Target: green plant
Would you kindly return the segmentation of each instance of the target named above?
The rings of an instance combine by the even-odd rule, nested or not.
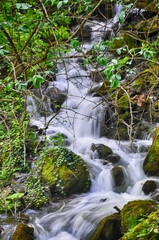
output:
[[[0,203],[1,203],[0,212],[5,213],[3,212],[7,212],[9,211],[14,216],[16,216],[17,212],[17,211],[21,205],[21,199],[22,197],[23,199],[24,193],[12,193],[12,189],[9,187],[7,188],[0,192],[2,193],[0,194],[1,198]]]
[[[145,59],[149,59],[153,60],[157,54],[159,52],[157,48],[158,44],[158,41],[157,40],[152,43],[148,42],[150,43],[146,43],[145,41],[142,42],[141,51],[140,49],[139,54],[143,55]]]
[[[135,239],[144,240],[150,239],[153,240],[157,240],[159,235],[159,221],[158,216],[159,212],[158,210],[155,212],[153,212],[149,215],[143,218],[139,219],[136,223],[134,221],[133,223],[126,234],[124,234],[123,240],[131,240]]]
[[[111,82],[111,86],[112,88],[116,88],[120,85],[120,81],[122,77],[121,76],[122,67],[125,66],[129,59],[129,57],[126,57],[122,59],[112,59],[110,64],[105,68],[104,73],[106,75],[106,79]]]
[[[119,20],[119,23],[122,24],[125,19],[126,15],[129,9],[130,10],[133,6],[134,4],[133,3],[129,3],[129,0],[123,2],[122,0],[118,0],[116,3],[117,6],[122,5],[122,8],[120,12],[117,16]],[[128,2],[128,4],[125,3]]]
[[[49,199],[46,195],[45,197],[46,190],[45,186],[44,186],[42,178],[41,179],[40,167],[38,167],[34,169],[30,172],[28,179],[25,181],[25,185],[27,189],[27,193],[25,197],[24,196],[24,201],[27,208],[31,208],[38,209],[43,206],[49,202]],[[38,163],[38,166],[40,166],[40,163]]]

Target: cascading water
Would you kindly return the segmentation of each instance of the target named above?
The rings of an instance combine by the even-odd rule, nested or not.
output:
[[[76,58],[73,58],[75,52],[73,49],[68,55],[73,57],[58,66],[59,71],[56,77],[55,86],[63,91],[67,94],[67,99],[64,104],[66,107],[59,112],[58,119],[54,118],[50,123],[46,132],[47,138],[57,132],[65,134],[71,144],[69,148],[85,160],[89,168],[92,184],[90,192],[76,196],[60,209],[56,212],[53,212],[36,219],[32,224],[34,228],[35,240],[86,240],[90,234],[94,231],[100,221],[106,216],[116,212],[113,206],[117,206],[120,210],[129,200],[144,199],[148,198],[142,191],[142,186],[147,178],[142,169],[142,165],[145,153],[131,152],[128,141],[119,142],[115,140],[111,140],[104,137],[100,137],[101,124],[103,115],[103,110],[106,104],[100,104],[101,98],[92,96],[90,89],[94,88],[101,83],[93,82],[89,76],[92,69],[86,69],[80,65]],[[91,147],[93,143],[96,144],[103,144],[111,148],[114,154],[118,154],[121,159],[119,163],[123,170],[125,179],[125,188],[117,192],[112,174],[112,168],[115,166],[111,163],[104,165],[96,152],[92,152]],[[87,51],[91,48],[95,41],[101,40],[102,34],[106,24],[95,22],[93,23],[87,23],[92,29],[92,44],[87,43],[83,44],[83,51]],[[43,128],[44,124],[51,119],[51,115],[47,117],[44,117],[37,115],[33,115],[31,124]],[[28,100],[28,111],[32,112],[36,111],[35,106],[35,102],[31,104],[31,99]],[[137,149],[138,143],[149,146],[152,141],[145,140],[133,142]]]

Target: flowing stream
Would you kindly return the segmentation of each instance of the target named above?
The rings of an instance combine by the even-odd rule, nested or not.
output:
[[[83,158],[88,165],[92,183],[90,191],[84,194],[76,195],[57,211],[35,219],[32,225],[34,227],[35,237],[36,240],[87,240],[92,233],[96,228],[99,222],[106,216],[116,212],[114,205],[121,209],[129,201],[137,199],[146,199],[150,196],[145,196],[142,190],[142,186],[147,178],[143,171],[142,166],[146,152],[139,152],[142,146],[150,147],[152,140],[135,140],[133,150],[130,147],[130,141],[119,141],[108,139],[105,137],[101,137],[101,130],[103,119],[103,113],[107,103],[102,103],[100,96],[95,98],[89,89],[94,89],[102,83],[93,81],[90,76],[91,71],[93,71],[92,66],[87,65],[87,68],[82,65],[78,58],[73,58],[76,53],[73,49],[69,54],[72,58],[66,60],[58,64],[59,71],[56,76],[56,80],[53,84],[59,89],[67,94],[67,99],[63,104],[65,107],[61,109],[56,118],[52,119],[46,132],[48,138],[58,132],[63,133],[67,138],[70,144],[68,148]],[[120,155],[120,161],[117,165],[123,169],[125,181],[122,187],[116,189],[111,169],[115,166],[111,163],[104,165],[96,152],[92,152],[91,147],[92,143],[97,144],[103,144],[111,148],[114,154]],[[99,42],[102,38],[103,31],[106,29],[106,24],[102,22],[98,22],[94,21],[93,23],[87,23],[92,30],[91,35],[91,43],[85,42],[83,45],[83,52],[87,52],[92,47],[95,42]],[[46,122],[50,120],[53,114],[48,102],[47,108],[49,113],[47,117],[43,117],[38,114],[33,114],[31,124],[42,128]],[[29,98],[28,105],[28,111],[35,112],[37,107],[33,99]],[[50,82],[48,88],[53,87]]]

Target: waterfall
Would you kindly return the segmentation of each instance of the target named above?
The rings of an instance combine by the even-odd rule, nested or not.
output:
[[[93,82],[89,73],[95,69],[85,68],[74,58],[75,51],[73,49],[69,54],[71,60],[66,60],[65,63],[59,63],[58,67],[59,71],[56,76],[54,84],[56,87],[67,93],[67,100],[63,103],[64,107],[60,111],[58,115],[58,119],[53,119],[50,123],[46,133],[48,137],[58,132],[65,134],[70,142],[69,148],[84,159],[89,168],[92,184],[90,192],[81,195],[77,195],[64,206],[56,212],[52,212],[36,219],[32,224],[35,230],[35,236],[36,240],[87,240],[89,235],[96,227],[99,222],[106,216],[116,212],[114,205],[121,209],[129,201],[137,199],[148,199],[141,190],[146,178],[147,178],[142,169],[142,165],[145,153],[133,152],[129,149],[129,142],[119,142],[115,140],[111,140],[100,136],[101,124],[103,116],[103,110],[107,105],[101,102],[101,97],[94,97],[89,91],[102,83]],[[115,185],[112,173],[113,164],[111,163],[104,165],[99,158],[97,153],[92,153],[91,146],[93,144],[103,144],[111,148],[114,154],[120,155],[120,164],[123,169],[128,186],[125,191],[117,192],[115,189]],[[85,43],[83,45],[84,51],[88,51],[96,41],[100,41],[103,37],[101,33],[105,26],[103,22],[94,21],[93,23],[85,23],[92,29],[91,44]],[[51,115],[45,117],[41,116],[39,119],[37,115],[31,119],[31,125],[43,126],[51,119]],[[150,145],[152,141],[144,140],[142,144]],[[28,112],[31,107],[29,104],[31,100],[29,97],[28,105]],[[31,104],[35,109],[35,101]]]

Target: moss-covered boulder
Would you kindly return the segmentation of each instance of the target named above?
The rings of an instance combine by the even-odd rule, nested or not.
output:
[[[107,146],[103,144],[92,144],[91,149],[93,152],[96,151],[97,151],[98,155],[100,159],[107,159],[107,157],[113,153],[111,149]]]
[[[143,166],[144,172],[149,176],[155,176],[159,177],[159,127],[158,127],[153,138],[153,142],[151,147],[148,152],[144,161]]]
[[[148,240],[155,240],[159,239],[159,210],[155,212],[153,212],[145,219],[144,219],[138,224],[133,228],[129,229],[128,233],[127,233],[120,239],[123,240],[133,240],[137,239]]]
[[[144,218],[152,212],[156,210],[156,204],[154,201],[150,200],[136,200],[134,201],[128,202],[123,208],[121,212],[121,225],[123,233],[127,232],[129,228],[131,228],[137,225],[139,219]]]
[[[121,228],[120,215],[117,213],[116,213],[109,216],[108,216],[101,221],[95,232],[91,238],[88,240],[118,240],[121,236]]]
[[[20,222],[17,226],[15,231],[12,236],[11,240],[34,240],[34,230],[33,228],[28,226],[28,225],[21,223]]]
[[[113,166],[112,173],[114,179],[115,185],[116,186],[121,186],[121,184],[122,184],[124,180],[124,176],[123,169],[121,167],[117,166],[115,166],[114,168]]]
[[[151,180],[147,180],[144,184],[142,188],[143,191],[146,195],[152,193],[157,189],[157,185],[155,181]]]
[[[52,194],[57,194],[68,195],[76,193],[86,192],[89,188],[91,183],[87,166],[82,158],[66,148],[62,147],[55,148],[57,147],[54,147],[50,148],[45,151],[42,157],[42,175],[46,184],[50,187],[50,190]]]

